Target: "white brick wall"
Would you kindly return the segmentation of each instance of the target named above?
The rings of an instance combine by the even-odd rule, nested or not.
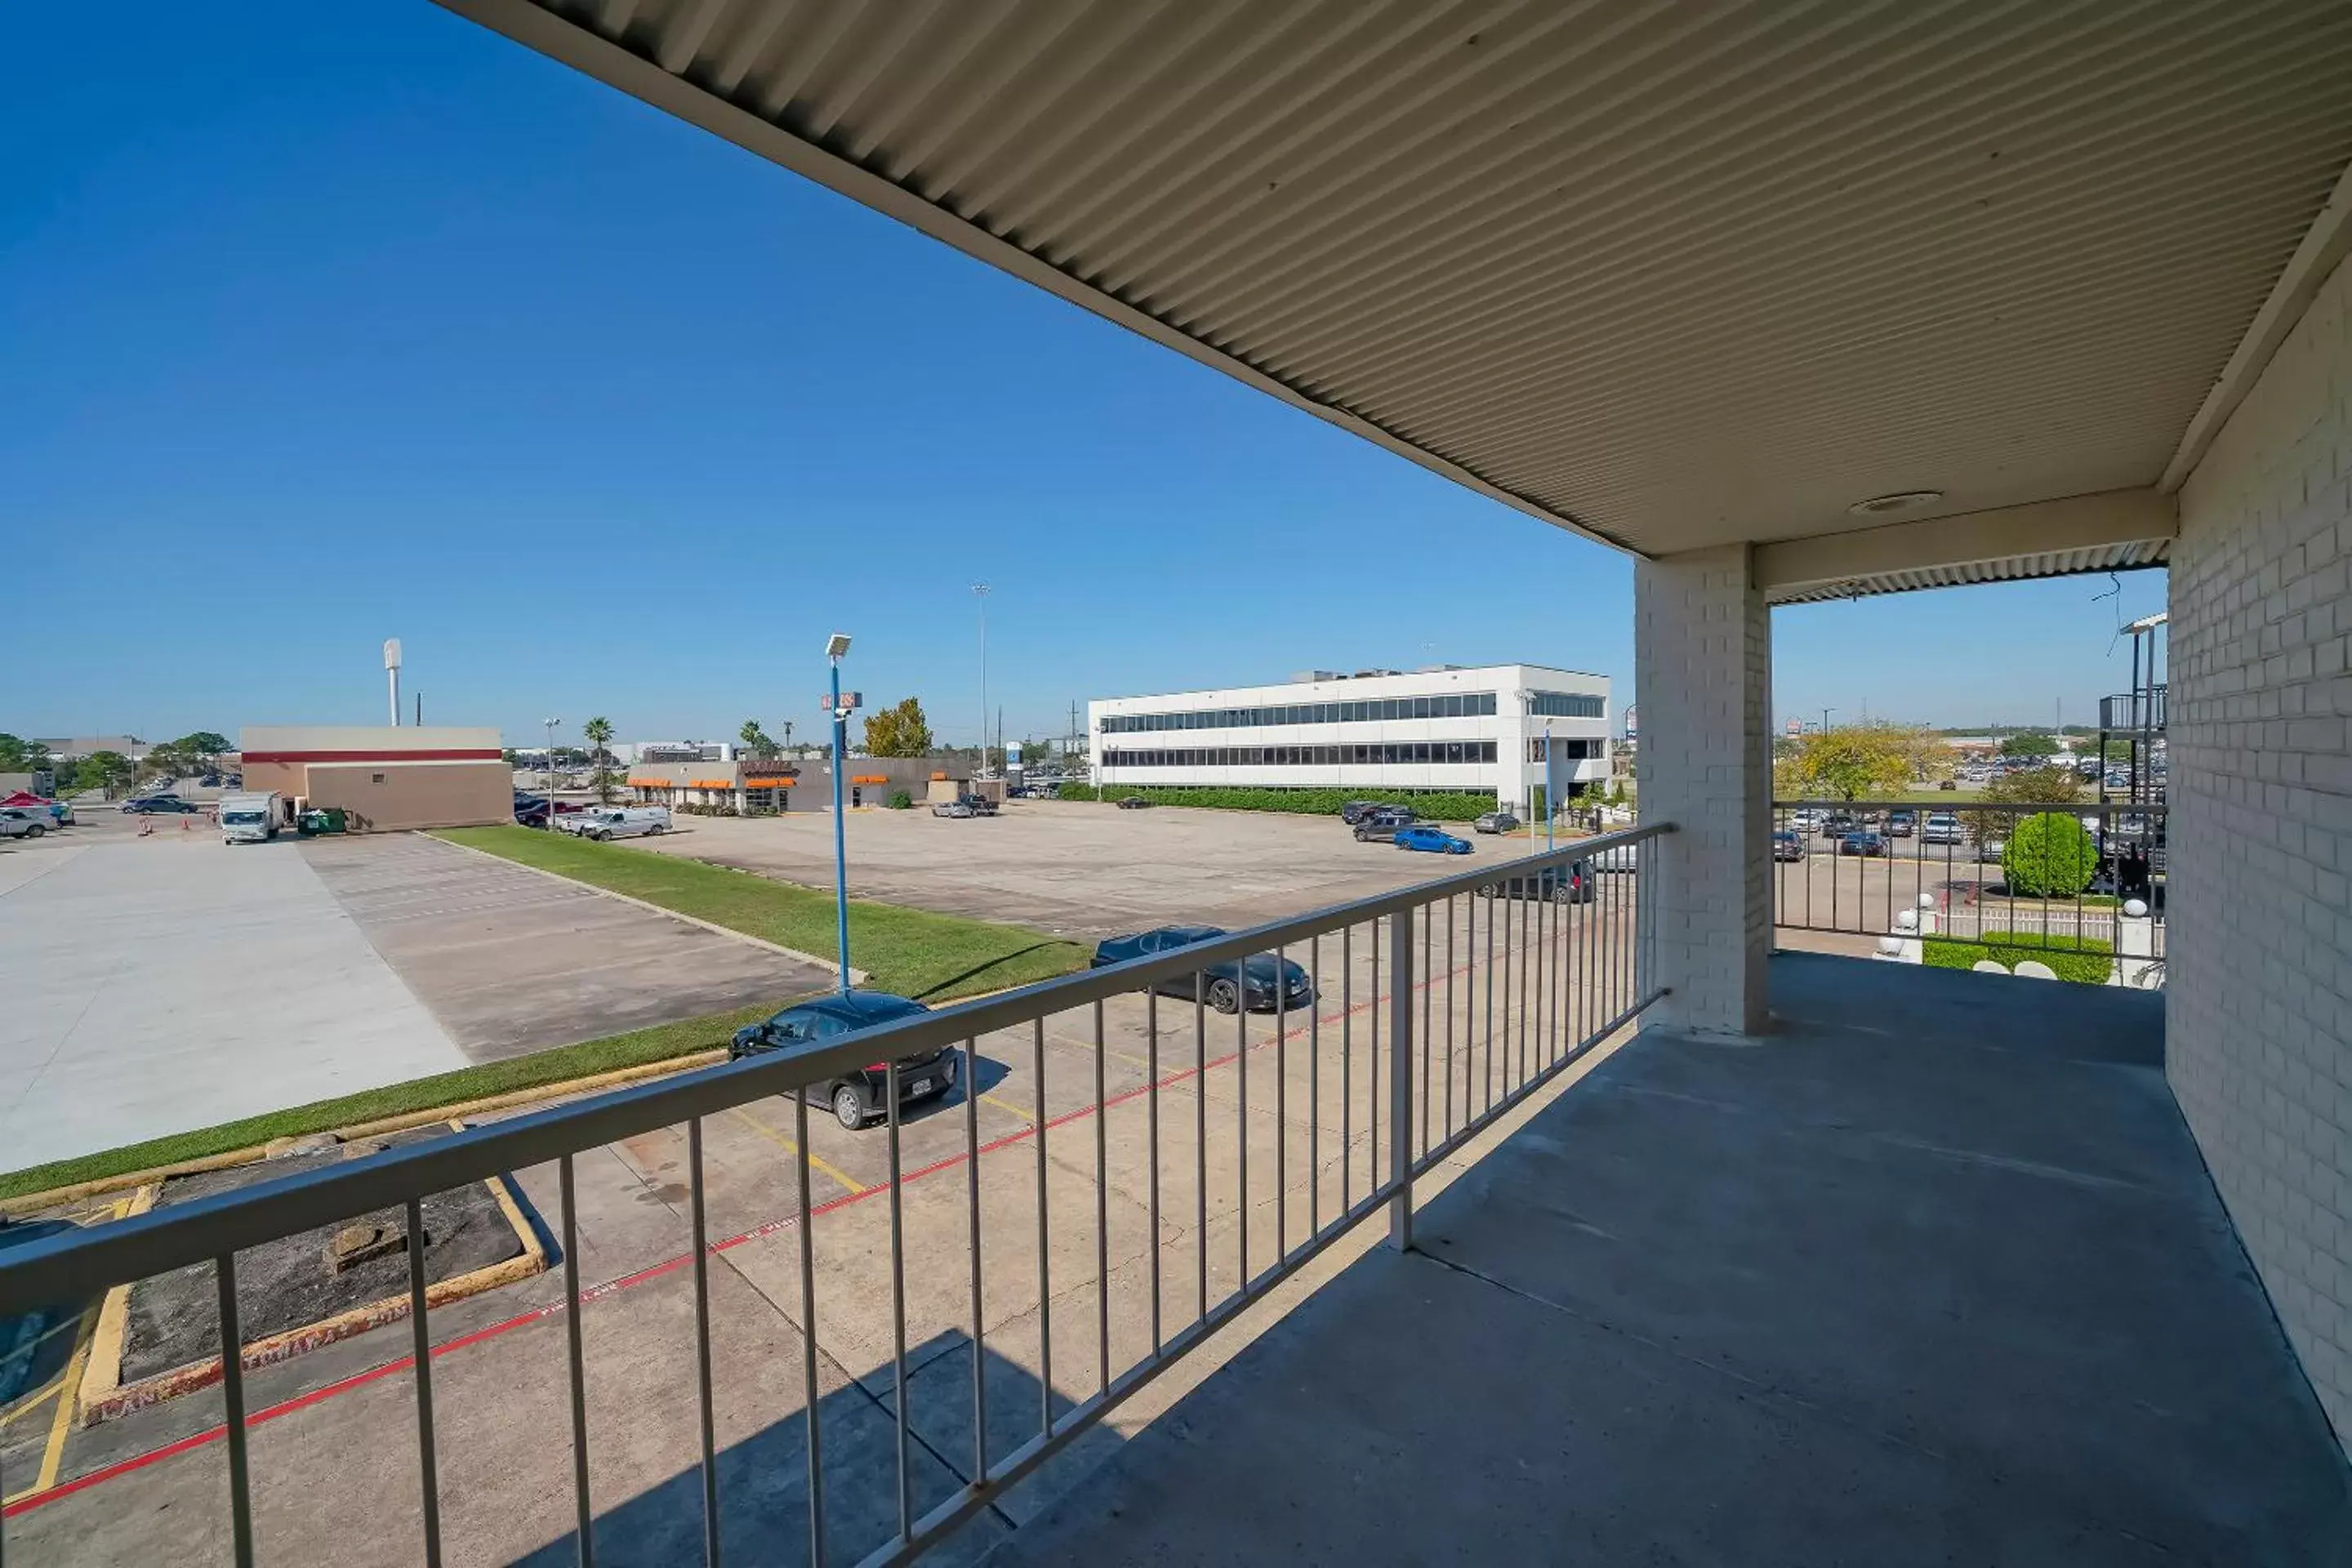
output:
[[[1679,830],[1659,841],[1654,868],[1646,868],[1642,908],[1655,983],[1673,988],[1658,1016],[1675,1026],[1750,1035],[1762,1029],[1766,1014],[1766,963],[1770,940],[1770,692],[1769,612],[1753,584],[1748,546],[1738,545],[1636,563],[1636,683],[1642,721],[1637,769],[1643,819],[1671,821]]]
[[[2168,1075],[2239,1230],[2340,1438],[2352,1447],[2352,674],[2347,671],[2352,595],[2352,265],[2337,269],[2183,489],[2171,585]]]

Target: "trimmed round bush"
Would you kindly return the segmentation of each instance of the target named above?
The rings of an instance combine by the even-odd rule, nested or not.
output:
[[[898,790],[891,793],[885,803],[887,809],[898,810],[912,809],[913,802],[910,793],[904,790]]]
[[[2097,868],[2097,850],[2090,836],[2074,816],[2052,812],[2026,817],[2009,837],[2002,859],[2006,879],[2010,891],[2030,897],[2072,897],[2086,889]]]

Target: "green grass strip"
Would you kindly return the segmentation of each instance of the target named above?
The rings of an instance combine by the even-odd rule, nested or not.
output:
[[[1,1199],[233,1152],[271,1141],[418,1112],[725,1047],[736,1028],[774,1012],[780,1002],[663,1025],[451,1071],[1,1174]]]
[[[683,857],[513,826],[442,829],[444,838],[803,952],[830,956],[836,942],[833,895]],[[932,1003],[1016,986],[1083,969],[1091,954],[1087,947],[1023,928],[855,900],[848,906],[852,966],[867,973],[866,986]]]

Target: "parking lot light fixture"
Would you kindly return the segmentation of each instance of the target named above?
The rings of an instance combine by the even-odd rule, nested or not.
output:
[[[547,717],[542,721],[547,732],[544,775],[541,782],[541,788],[551,795],[554,784],[554,731],[562,721],[560,717]]]
[[[847,634],[834,633],[826,643],[830,683],[828,710],[832,721],[832,782],[835,874],[837,982],[840,992],[845,995],[851,988],[846,900],[844,771],[845,745],[845,721],[850,709],[843,704],[840,679],[840,661],[849,649],[851,639]]]

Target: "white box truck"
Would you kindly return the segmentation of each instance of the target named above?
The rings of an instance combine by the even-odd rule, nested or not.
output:
[[[276,792],[225,794],[218,802],[218,819],[224,843],[263,842],[274,838],[278,829],[279,796]]]

